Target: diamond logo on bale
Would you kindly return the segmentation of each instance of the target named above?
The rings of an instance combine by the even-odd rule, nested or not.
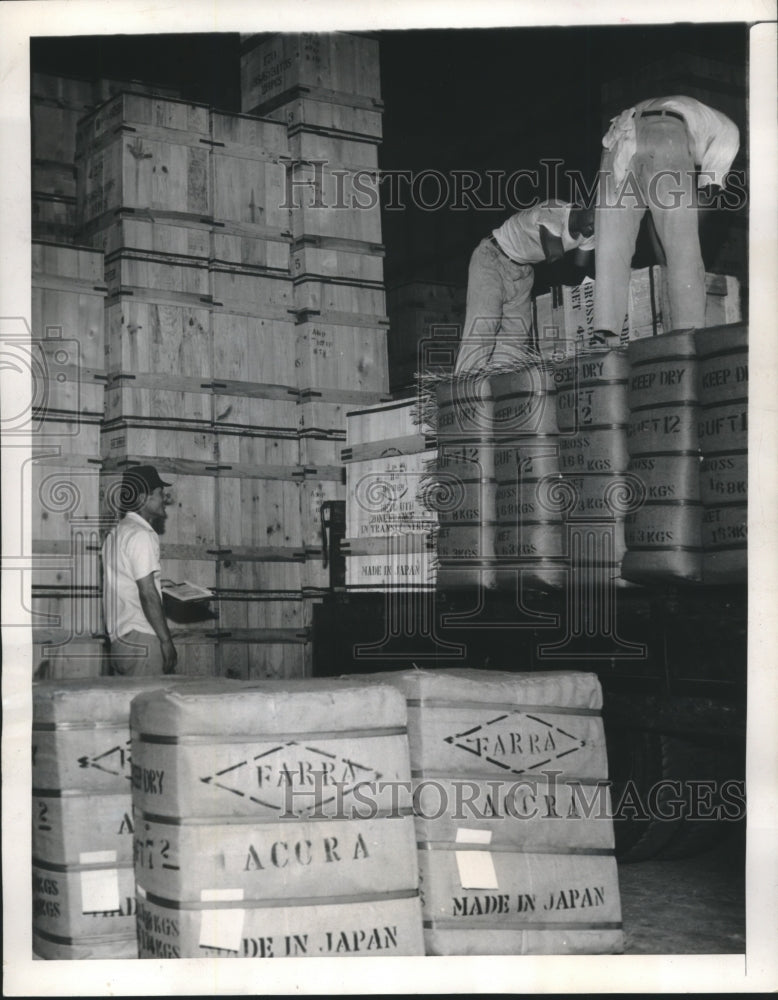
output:
[[[79,767],[83,769],[94,768],[116,776],[122,776],[131,781],[131,769],[130,740],[124,744],[115,746],[101,754],[94,756],[82,756],[78,758]]]
[[[378,781],[382,777],[381,773],[372,767],[328,751],[290,741],[276,746],[223,768],[211,775],[201,777],[200,781],[255,803],[260,806],[300,817],[309,816],[353,793],[357,786]]]
[[[538,716],[519,712],[508,712],[444,738],[444,742],[479,757],[485,762],[513,774],[522,774],[553,763],[586,747],[587,741]]]

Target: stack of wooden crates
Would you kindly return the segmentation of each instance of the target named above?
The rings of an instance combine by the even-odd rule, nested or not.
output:
[[[124,469],[150,461],[173,486],[162,550],[163,576],[175,581],[190,580],[213,590],[212,617],[173,625],[181,673],[289,677],[309,673],[311,608],[330,583],[323,552],[322,502],[345,500],[345,475],[339,452],[345,440],[346,411],[387,398],[387,327],[377,170],[382,115],[376,39],[354,35],[277,35],[246,38],[242,55],[243,115],[135,90],[115,93],[79,120],[74,140],[75,241],[104,255],[105,309],[93,363],[103,396],[90,411],[98,435],[88,454],[94,488],[99,467],[100,501],[93,497],[89,513],[99,526],[91,543],[90,585],[96,611],[87,634],[101,632],[98,547],[117,514],[118,489]]]
[[[305,554],[302,582],[306,602],[315,602],[329,585],[329,571],[323,558],[322,502],[345,501],[345,477],[339,453],[346,439],[346,412],[380,401],[388,392],[387,325],[377,168],[382,131],[378,39],[356,34],[306,34],[292,35],[252,35],[243,39],[241,61],[242,111],[265,116],[285,124],[289,145],[288,183],[289,227],[291,232],[292,320],[299,399],[297,413],[301,467],[306,471],[301,482],[302,544]]]

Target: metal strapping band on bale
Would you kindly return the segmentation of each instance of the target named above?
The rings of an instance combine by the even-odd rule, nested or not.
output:
[[[451,781],[459,783],[484,783],[492,786],[496,784],[509,785],[524,784],[531,781],[538,783],[549,780],[544,774],[526,774],[518,781],[514,778],[504,778],[497,776],[492,772],[477,772],[464,774],[459,772],[428,770],[411,770],[411,778],[420,781]],[[568,775],[563,776],[560,772],[554,771],[554,785],[576,785],[595,787],[610,787],[611,783],[610,779],[604,778],[580,777]]]
[[[514,919],[502,918],[498,921],[476,921],[470,920],[462,921],[452,918],[440,920],[424,921],[423,925],[425,929],[440,930],[468,930],[501,931],[509,930],[520,931],[575,931],[598,930],[622,930],[622,921],[595,921],[582,923],[572,922],[555,922],[545,921],[534,922],[523,919]]]
[[[679,545],[673,546],[661,545],[648,545],[642,546],[629,543],[628,548],[630,552],[647,552],[651,553],[662,552],[679,552],[702,553],[706,550],[700,546],[687,546]]]
[[[32,796],[38,798],[90,798],[101,796],[111,797],[122,796],[123,793],[112,790],[104,791],[104,790],[62,789],[56,789],[40,788],[32,787],[31,792]],[[126,775],[127,780],[129,781],[129,775]],[[127,793],[129,796],[129,788]]]
[[[458,853],[465,851],[529,855],[575,855],[597,857],[613,857],[615,852],[613,848],[559,847],[548,846],[535,848],[531,847],[524,847],[508,844],[453,842],[439,842],[421,841],[416,843],[419,850],[453,852]]]
[[[652,365],[672,361],[694,361],[698,359],[696,353],[678,353],[680,354],[649,355],[644,358],[639,358],[631,360],[631,366],[635,368],[648,365]]]
[[[45,931],[37,927],[33,927],[33,932],[35,936],[55,944],[71,946],[81,946],[85,947],[101,945],[105,946],[112,943],[122,943],[130,941],[134,942],[136,939],[135,932],[131,935],[106,935],[102,934],[94,936],[74,938],[55,935]]]
[[[659,507],[663,509],[688,507],[695,508],[701,508],[703,505],[701,501],[697,500],[673,499],[661,499],[657,500],[647,499],[640,505],[644,508]]]
[[[133,861],[123,862],[115,860],[90,864],[78,864],[74,863],[66,864],[54,863],[40,860],[33,857],[31,862],[32,866],[47,871],[59,873],[74,873],[101,870],[133,869]]]
[[[147,733],[133,734],[133,739],[150,744],[175,745],[205,745],[244,744],[260,745],[282,740],[288,744],[309,741],[362,739],[391,736],[403,736],[407,734],[406,727],[384,727],[369,729],[359,729],[339,731],[321,731],[275,732],[263,731],[261,735],[245,733],[241,734],[169,735]]]
[[[712,401],[698,404],[702,410],[718,407],[721,408],[741,404],[746,405],[749,401],[749,396],[744,396],[742,397],[731,398],[727,397],[717,398]]]
[[[682,407],[698,407],[699,403],[694,399],[675,399],[664,401],[647,403],[639,405],[635,405],[629,406],[632,414],[647,410]]]
[[[139,894],[148,902],[167,909],[197,911],[221,909],[259,909],[313,906],[334,906],[354,904],[362,904],[418,898],[418,889],[398,890],[377,893],[357,893],[349,895],[318,897],[295,897],[276,899],[247,899],[203,901],[187,901],[171,900],[146,891],[138,884]]]
[[[455,701],[434,698],[426,699],[417,699],[407,698],[408,707],[438,708],[498,710],[502,711],[506,717],[510,714],[518,712],[541,712],[545,714],[555,714],[598,717],[602,714],[599,709],[595,709],[539,704],[508,704],[504,702],[462,701]]]
[[[684,457],[692,457],[698,459],[702,457],[700,451],[696,449],[662,450],[657,450],[649,449],[649,450],[637,452],[630,452],[630,461],[636,458],[647,457],[669,457],[673,458]],[[634,470],[638,472],[643,470]]]
[[[110,721],[87,720],[82,722],[55,722],[51,723],[37,722],[33,722],[32,727],[32,732],[47,732],[77,730],[120,729],[126,729],[127,721],[126,717]]]
[[[333,816],[318,813],[311,815],[284,815],[264,817],[251,816],[237,816],[195,817],[167,816],[139,811],[139,817],[142,821],[162,825],[177,827],[220,826],[249,826],[253,827],[283,823],[333,822]],[[357,822],[362,818],[366,820],[409,817],[413,816],[412,806],[396,808],[376,810],[365,817],[355,817],[353,822]],[[363,782],[353,787],[360,787],[364,784],[375,784],[375,782]],[[313,808],[318,808],[324,805],[323,801]]]

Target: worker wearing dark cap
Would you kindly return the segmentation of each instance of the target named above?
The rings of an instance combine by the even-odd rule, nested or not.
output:
[[[595,339],[607,342],[607,336],[619,337],[626,317],[631,266],[641,220],[648,210],[667,266],[668,298],[665,329],[699,328],[705,326],[705,276],[699,236],[699,205],[710,202],[716,189],[721,189],[739,148],[739,129],[726,115],[690,97],[682,95],[645,100],[613,117],[603,142],[595,220],[597,243],[594,314]]]
[[[175,673],[177,655],[168,627],[162,601],[159,535],[164,531],[167,499],[164,490],[171,485],[163,481],[153,465],[141,465],[128,469],[123,475],[119,496],[120,520],[105,539],[102,551],[104,578],[104,607],[106,623],[111,642],[111,668],[113,674],[134,675],[154,675]]]

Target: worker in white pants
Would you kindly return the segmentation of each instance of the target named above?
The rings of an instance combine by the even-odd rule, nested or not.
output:
[[[644,101],[614,117],[608,132],[604,137],[595,216],[597,243],[594,313],[595,340],[620,335],[627,314],[631,262],[642,217],[648,209],[666,260],[669,316],[665,316],[665,329],[702,328],[705,322],[705,276],[699,237],[699,188],[724,187],[725,179],[739,147],[739,130],[728,117],[690,97],[678,96]]]
[[[534,264],[544,261],[551,263],[561,260],[568,251],[575,250],[579,255],[576,262],[581,266],[594,247],[594,212],[590,209],[548,201],[514,214],[501,226],[481,241],[472,254],[469,267],[465,323],[454,371],[456,375],[492,368],[506,368],[525,362],[531,345],[532,316],[531,296],[534,280]]]

